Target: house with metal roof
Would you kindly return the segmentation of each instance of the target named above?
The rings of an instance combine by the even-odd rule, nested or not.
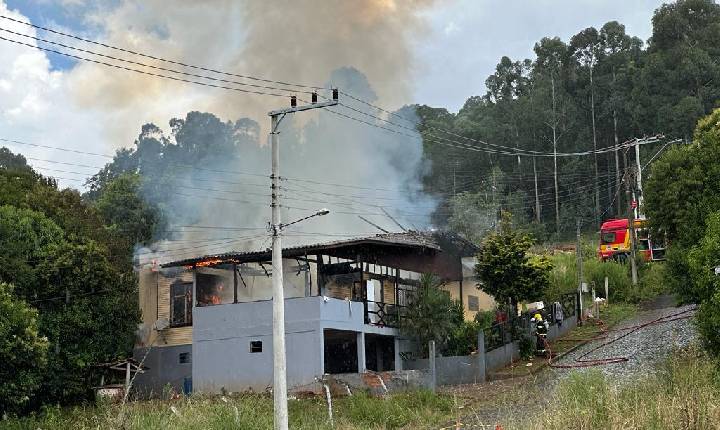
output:
[[[398,332],[404,308],[418,287],[421,273],[433,273],[443,282],[442,288],[454,298],[462,301],[467,319],[472,319],[478,310],[491,308],[494,304],[491,298],[476,288],[472,273],[476,246],[459,237],[445,232],[400,232],[284,248],[283,256],[288,388],[299,388],[312,384],[325,374],[402,370],[402,357],[415,347]],[[142,270],[140,276],[140,298],[142,321],[135,353],[136,359],[143,359],[148,370],[137,377],[137,388],[146,393],[160,393],[169,386],[177,390],[208,392],[264,391],[272,386],[272,278],[271,251],[267,249],[208,255],[165,263],[157,267]]]

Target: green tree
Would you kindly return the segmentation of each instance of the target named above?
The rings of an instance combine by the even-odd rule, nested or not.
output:
[[[156,228],[160,222],[159,210],[146,202],[141,191],[141,178],[138,174],[123,173],[106,185],[94,205],[100,213],[105,222],[106,228],[117,236],[123,238],[131,251],[135,244],[148,242],[152,239]]]
[[[649,177],[645,184],[645,196],[646,212],[657,234],[665,234],[670,244],[667,256],[668,271],[672,277],[673,288],[686,302],[697,302],[707,298],[706,294],[689,275],[688,250],[697,245],[706,233],[706,222],[710,214],[720,210],[720,193],[716,192],[720,187],[720,165],[717,161],[720,157],[720,110],[716,110],[711,114],[700,120],[696,129],[693,144],[673,147],[651,166]]]
[[[17,299],[27,302],[37,309],[37,329],[41,337],[49,339],[50,350],[46,362],[37,362],[39,389],[24,407],[36,408],[44,404],[66,404],[88,399],[92,393],[90,388],[99,381],[91,378],[94,364],[126,356],[132,351],[138,314],[137,299],[137,281],[130,265],[130,249],[123,247],[114,248],[112,230],[106,228],[97,210],[85,202],[76,191],[58,189],[55,183],[16,163],[11,168],[0,168],[0,178],[14,178],[18,172],[27,174],[10,193],[0,194],[4,204],[0,208],[0,282],[15,285],[11,294]],[[111,249],[125,256],[111,255]]]
[[[691,250],[688,260],[693,296],[701,298],[702,302],[696,318],[696,323],[704,346],[716,355],[720,354],[720,276],[715,274],[714,269],[720,266],[720,210],[710,215],[706,223],[707,227],[704,238]]]
[[[13,206],[0,206],[0,282],[12,283],[15,287],[15,294],[29,300],[34,299],[42,290],[42,285],[38,283],[36,266],[43,256],[47,247],[64,241],[64,233],[53,221],[38,212],[27,209],[20,209]]]
[[[410,301],[406,309],[406,313],[402,319],[400,329],[403,334],[416,340],[419,345],[425,357],[428,353],[428,341],[435,340],[438,351],[445,346],[453,331],[458,326],[458,319],[455,305],[447,292],[439,288],[441,284],[435,276],[430,274],[421,275],[420,284],[417,293]]]
[[[48,337],[52,350],[48,357],[48,366],[43,378],[43,385],[37,400],[40,404],[54,402],[68,403],[88,399],[91,394],[89,388],[98,382],[92,379],[94,365],[127,356],[132,351],[136,326],[139,317],[137,299],[137,280],[133,274],[116,270],[111,264],[103,247],[89,239],[78,243],[65,242],[48,246],[44,251],[36,268],[38,286],[42,286],[35,303],[39,311],[41,333]]]
[[[533,243],[532,238],[528,235],[513,231],[508,214],[504,212],[500,231],[489,235],[483,243],[477,257],[478,262],[475,267],[475,272],[479,283],[477,287],[493,297],[498,304],[508,304],[514,307],[521,301],[540,299],[549,285],[550,272],[552,268],[550,261],[543,256],[529,255],[528,251]]]
[[[25,409],[41,384],[42,374],[46,361],[47,339],[41,336],[38,331],[37,312],[13,294],[13,288],[10,284],[0,283],[0,363],[0,416],[9,413],[18,413]]]

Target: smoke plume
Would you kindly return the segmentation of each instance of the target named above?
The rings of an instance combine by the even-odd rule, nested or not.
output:
[[[218,0],[211,2],[195,2],[129,1],[120,2],[112,11],[87,15],[87,23],[98,28],[104,42],[191,64],[208,65],[220,70],[288,82],[335,87],[376,104],[396,108],[411,101],[411,72],[415,66],[409,40],[421,38],[427,27],[420,13],[431,4],[431,0],[403,1],[384,0],[350,1],[301,0],[277,2]],[[96,64],[78,63],[68,76],[73,99],[80,107],[101,112],[109,148],[125,147],[134,137],[137,125],[151,122],[163,128],[161,139],[177,140],[172,130],[162,127],[171,118],[184,118],[189,111],[211,112],[235,128],[237,118],[253,126],[253,136],[243,135],[224,153],[192,163],[205,170],[188,169],[161,184],[146,184],[149,199],[158,199],[158,192],[165,193],[162,209],[171,227],[191,225],[237,227],[238,231],[191,229],[150,247],[164,260],[234,249],[265,248],[268,243],[264,229],[270,216],[269,179],[227,172],[269,173],[268,111],[289,105],[287,99],[194,86],[111,69]],[[288,228],[286,239],[288,245],[337,239],[351,235],[378,233],[378,229],[360,219],[359,215],[387,230],[427,227],[434,201],[422,193],[421,178],[425,168],[419,136],[407,137],[349,120],[326,109],[286,117],[281,126],[281,175],[287,178],[282,185],[283,222],[306,216],[321,208],[329,208],[330,214]],[[340,95],[342,103],[379,117],[386,114]],[[351,112],[347,107],[331,109],[379,125],[383,122]],[[405,107],[399,113],[412,122],[414,111]],[[409,127],[413,123],[393,118]],[[245,237],[242,243],[232,238]]]

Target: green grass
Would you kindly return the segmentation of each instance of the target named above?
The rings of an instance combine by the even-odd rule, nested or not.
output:
[[[598,296],[604,296],[604,279],[608,277],[609,285],[610,301],[618,302],[638,303],[669,292],[664,262],[644,263],[639,265],[639,282],[637,286],[632,285],[629,264],[610,261],[602,262],[592,255],[584,257],[583,264],[584,279],[590,289],[594,288]],[[557,253],[550,258],[553,268],[550,274],[550,285],[545,295],[548,302],[558,300],[561,295],[576,292],[578,287],[577,268],[577,261],[575,253]]]
[[[695,348],[678,352],[655,374],[628,385],[616,387],[598,371],[578,372],[573,374],[558,387],[547,408],[532,419],[505,428],[541,429],[558,428],[587,429],[707,429],[720,428],[720,379],[717,372],[717,363]]]
[[[43,412],[31,417],[0,421],[0,428],[12,430],[27,429],[106,429],[113,428],[140,429],[272,429],[273,409],[271,396],[245,394],[235,396],[201,396],[197,395],[170,401],[155,400],[128,403],[122,413],[117,405],[86,406],[70,408],[47,408]],[[349,397],[333,399],[334,429],[372,429],[431,428],[452,418],[454,405],[452,398],[444,395],[435,395],[427,390],[393,395],[386,398],[375,398],[362,393]],[[324,398],[293,400],[289,401],[290,429],[330,429],[327,408]]]

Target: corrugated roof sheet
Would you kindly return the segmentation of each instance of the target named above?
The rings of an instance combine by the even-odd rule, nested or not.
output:
[[[315,251],[364,244],[374,244],[398,246],[403,246],[441,251],[442,249],[440,241],[450,240],[459,249],[476,249],[473,245],[456,235],[445,233],[408,231],[399,233],[386,233],[362,237],[305,245],[301,245],[283,248],[283,256],[288,257],[298,256]],[[189,266],[205,261],[216,260],[232,262],[266,261],[272,257],[270,248],[264,250],[218,253],[220,254],[212,254],[165,263],[160,266],[164,267]]]

